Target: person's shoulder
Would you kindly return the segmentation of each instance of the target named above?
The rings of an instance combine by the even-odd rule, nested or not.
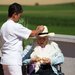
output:
[[[2,24],[1,29],[1,30],[7,26],[5,25],[8,25],[7,21],[6,21]]]
[[[13,20],[9,19],[6,21],[6,23],[11,24],[15,23]]]
[[[18,26],[22,26],[23,25],[19,23],[15,23],[17,27]]]
[[[41,47],[39,46],[35,46],[34,49]]]
[[[20,23],[16,23],[16,26],[23,29],[29,29],[27,28],[21,24]]]
[[[8,19],[7,21],[5,21],[2,25],[2,26],[8,23]]]
[[[52,41],[51,44],[54,45],[58,45],[56,42]]]
[[[34,50],[38,50],[40,47],[41,46],[36,46],[35,45]]]
[[[10,27],[15,26],[15,22],[13,20],[9,19],[3,24],[6,25],[8,27]]]

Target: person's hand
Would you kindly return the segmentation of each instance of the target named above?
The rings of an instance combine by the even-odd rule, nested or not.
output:
[[[42,59],[38,57],[37,57],[36,60],[36,62],[38,62]]]
[[[37,62],[41,60],[39,57],[34,57],[36,58],[31,58],[31,62]]]
[[[43,63],[49,64],[48,63],[50,64],[51,62],[49,58],[42,58]]]
[[[36,30],[40,31],[38,32],[40,33],[44,30],[44,26],[42,25],[38,26],[37,26]]]

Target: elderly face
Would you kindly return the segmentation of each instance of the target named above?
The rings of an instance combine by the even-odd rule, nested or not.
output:
[[[39,35],[36,40],[38,45],[42,47],[44,47],[48,42],[48,37],[47,36],[43,37],[39,37]]]

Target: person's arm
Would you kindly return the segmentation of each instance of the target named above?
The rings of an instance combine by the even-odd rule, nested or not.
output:
[[[64,62],[64,58],[63,53],[62,53],[60,48],[59,47],[57,43],[53,42],[50,44],[54,47],[55,51],[52,55],[49,56],[49,58],[43,58],[43,62],[46,63],[50,63],[51,65],[60,64],[58,63],[63,63]]]
[[[61,63],[65,62],[64,61],[64,57],[62,53],[58,53],[54,55],[53,56],[50,60],[51,60],[51,64],[53,65]]]
[[[43,58],[42,60],[44,64],[49,64],[53,65],[61,63],[65,62],[64,61],[64,57],[62,53],[57,53],[52,56],[53,57],[47,58]]]
[[[38,56],[38,51],[37,46],[33,49],[35,50],[31,53],[30,57],[31,59],[31,63],[37,62],[41,60]]]
[[[53,55],[51,60],[53,61],[51,61],[52,63],[53,64],[57,64],[65,62],[64,61],[64,56],[62,52],[57,43],[53,42],[53,47],[54,45],[55,50],[59,51],[57,52]]]
[[[33,58],[25,59],[23,60],[23,64],[35,63],[36,62],[40,61],[40,58],[36,57],[37,58]]]
[[[64,61],[64,57],[63,53],[62,53],[60,48],[59,47],[57,43],[53,42],[52,45],[57,52],[55,52],[50,58],[52,66],[53,65],[61,63],[65,62]]]
[[[12,30],[13,34],[15,34],[15,35],[24,39],[28,39],[29,37],[33,37],[37,35],[43,31],[44,30],[44,26],[40,25],[42,26],[37,26],[36,30],[31,30],[21,25],[22,24],[15,23],[15,24]]]
[[[38,57],[34,57],[33,59],[32,57],[30,61],[31,63],[40,62],[41,59]]]
[[[31,35],[30,33],[30,37],[33,37],[37,35],[43,31],[44,30],[44,26],[42,24],[41,26],[37,26],[36,30],[32,30]]]

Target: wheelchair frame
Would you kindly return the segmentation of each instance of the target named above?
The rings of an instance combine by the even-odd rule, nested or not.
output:
[[[57,67],[56,68],[59,75],[66,75],[62,72],[62,68],[61,65],[63,63],[60,63],[53,66]],[[27,69],[29,67],[25,64],[23,64],[22,69],[22,71],[23,75],[30,75],[27,73]],[[38,74],[33,74],[36,75]]]

